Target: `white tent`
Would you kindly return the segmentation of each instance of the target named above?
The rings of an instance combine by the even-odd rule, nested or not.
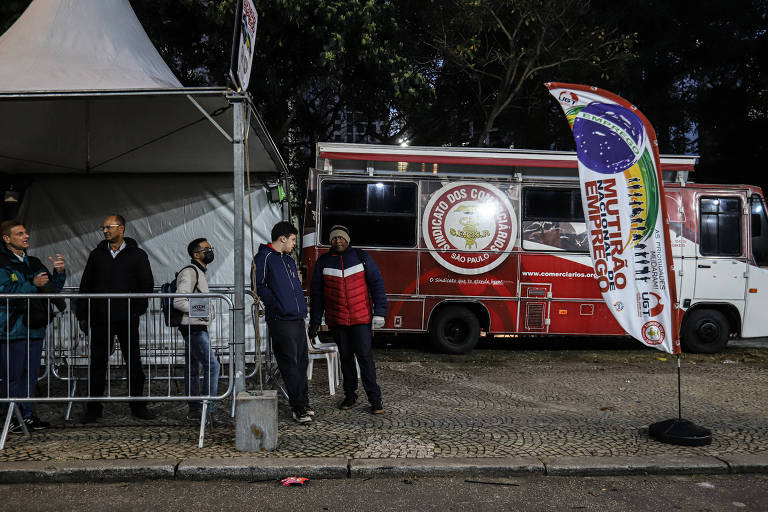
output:
[[[89,90],[176,88],[183,87],[162,59],[147,36],[128,2],[116,0],[35,0],[19,19],[0,39],[0,83],[5,91],[58,90]]]
[[[34,0],[13,26],[0,39],[0,172],[34,177],[20,208],[20,218],[33,232],[31,253],[63,252],[73,273],[67,285],[77,285],[89,250],[102,238],[96,228],[111,211],[123,214],[128,220],[127,236],[134,236],[150,255],[157,283],[169,279],[185,260],[184,248],[191,238],[206,236],[220,250],[221,260],[211,267],[213,284],[233,284],[237,225],[233,220],[234,205],[243,195],[233,193],[233,151],[242,138],[235,135],[233,113],[248,97],[223,88],[184,88],[165,64],[144,31],[127,0]],[[255,231],[260,241],[268,238],[268,229],[283,216],[278,205],[268,203],[264,181],[277,181],[287,170],[256,112],[249,108],[248,162],[257,186],[253,194]]]
[[[215,265],[214,283],[234,284],[234,310],[235,390],[244,390],[244,287],[247,264],[244,247],[244,180],[246,164],[257,177],[255,230],[263,241],[272,223],[281,217],[279,208],[267,202],[263,183],[287,177],[286,166],[247,95],[223,88],[184,88],[162,60],[139,23],[128,0],[34,0],[17,22],[0,39],[0,174],[30,176],[33,183],[27,190],[20,210],[21,220],[33,230],[32,253],[45,257],[53,252],[65,252],[73,275],[68,284],[76,285],[88,251],[100,237],[95,228],[112,212],[123,213],[128,221],[128,230],[148,251],[157,282],[168,279],[184,259],[183,250],[191,237],[209,236],[225,265]]]

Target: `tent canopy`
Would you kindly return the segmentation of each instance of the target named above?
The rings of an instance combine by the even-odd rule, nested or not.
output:
[[[233,163],[233,137],[232,100],[247,101],[247,97],[226,89],[199,89],[182,88],[173,90],[63,92],[23,93],[0,93],[0,172],[51,173],[232,173]],[[280,174],[286,172],[286,167],[276,147],[255,110],[250,109],[250,134],[248,151],[250,172]]]
[[[232,172],[232,141],[242,138],[232,134],[232,102],[248,101],[247,96],[224,88],[184,88],[164,62],[142,28],[127,0],[34,0],[20,18],[0,39],[0,172],[21,173],[159,173]],[[286,167],[256,111],[250,108],[250,134],[248,156],[251,172],[281,174],[286,172]]]

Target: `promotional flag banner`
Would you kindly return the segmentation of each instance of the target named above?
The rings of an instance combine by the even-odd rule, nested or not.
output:
[[[563,109],[575,140],[583,208],[588,231],[590,252],[596,279],[604,300],[619,323],[628,333],[646,345],[674,354],[680,353],[677,323],[676,296],[668,229],[656,136],[652,126],[638,109],[617,95],[594,87],[560,83],[547,83],[547,87]]]
[[[254,48],[258,17],[253,0],[242,0],[242,11],[240,25],[240,38],[237,62],[237,75],[242,91],[246,91],[248,87],[254,53]]]

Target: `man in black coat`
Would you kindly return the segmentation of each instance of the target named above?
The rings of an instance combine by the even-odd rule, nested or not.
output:
[[[129,396],[142,396],[145,377],[140,359],[139,318],[147,311],[148,299],[85,299],[78,300],[77,315],[81,329],[87,333],[90,326],[90,351],[91,359],[89,376],[90,396],[97,397],[103,395],[111,340],[117,335],[124,361],[128,367]],[[80,293],[152,293],[155,284],[147,254],[140,248],[134,239],[124,237],[125,221],[121,215],[113,214],[104,219],[102,227],[105,239],[90,253],[80,284]],[[130,402],[132,415],[141,419],[149,420],[155,417],[143,401]],[[83,423],[95,422],[102,414],[102,403],[88,401]]]

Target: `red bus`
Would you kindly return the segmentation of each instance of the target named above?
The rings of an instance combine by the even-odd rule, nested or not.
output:
[[[428,332],[436,349],[449,353],[468,353],[483,335],[586,335],[613,336],[625,334],[602,299],[592,270],[579,188],[576,154],[568,152],[492,149],[410,147],[328,143],[318,143],[316,166],[310,170],[304,219],[302,265],[308,283],[316,257],[329,250],[328,232],[335,223],[349,226],[353,245],[369,252],[383,273],[389,303],[384,331]],[[697,156],[661,155],[679,301],[685,312],[680,330],[684,350],[713,353],[724,349],[730,336],[753,337],[768,335],[768,323],[759,319],[768,302],[768,248],[768,224],[763,196],[759,187],[744,185],[707,185],[690,183],[687,176],[693,171]],[[654,279],[655,270],[651,263],[640,270],[640,278]],[[625,307],[647,308],[649,298],[637,297],[637,303]]]

